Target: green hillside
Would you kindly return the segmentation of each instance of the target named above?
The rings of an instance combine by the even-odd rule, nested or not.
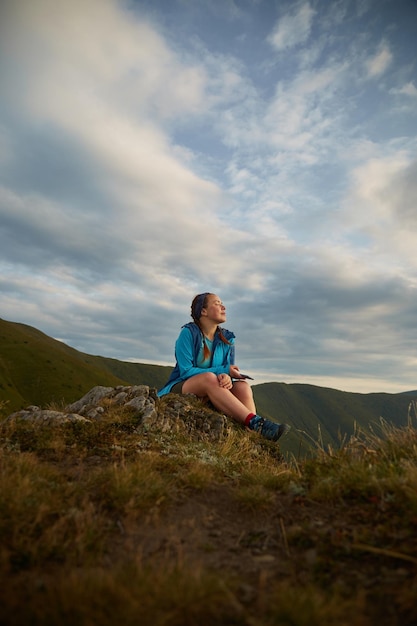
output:
[[[339,442],[343,436],[353,434],[356,424],[363,429],[376,428],[380,418],[399,427],[407,424],[408,414],[410,405],[415,398],[414,394],[392,394],[382,393],[360,394],[303,384],[267,383],[253,387],[259,413],[275,419],[280,422],[286,422],[292,425],[292,430],[288,436],[289,446],[293,452],[316,445],[320,438],[324,446]]]
[[[96,367],[102,369],[131,384],[144,384],[159,389],[165,384],[172,370],[172,366],[163,366],[139,363],[126,362],[105,357],[84,355],[87,361]]]
[[[165,381],[172,368],[132,363],[126,363],[103,357],[88,355],[80,352],[28,325],[0,320],[0,401],[6,402],[6,412],[11,412],[32,404],[44,406],[52,402],[63,402],[68,403],[74,401],[96,385],[115,386],[122,384],[145,384],[158,387]]]

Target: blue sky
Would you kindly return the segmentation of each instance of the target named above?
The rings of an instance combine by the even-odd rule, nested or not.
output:
[[[237,334],[237,363],[259,381],[303,382],[355,392],[416,390],[417,284],[417,3],[413,0],[268,1],[264,0],[71,0],[5,0],[0,9],[0,318],[29,324],[81,351],[126,360],[172,364],[174,343],[181,325],[190,320],[189,305],[196,292],[215,291],[228,307],[227,327]]]

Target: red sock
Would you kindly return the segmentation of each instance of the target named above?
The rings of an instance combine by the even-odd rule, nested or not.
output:
[[[252,413],[250,413],[246,418],[244,423],[246,427],[249,426],[249,423],[252,418],[256,416],[256,414]]]

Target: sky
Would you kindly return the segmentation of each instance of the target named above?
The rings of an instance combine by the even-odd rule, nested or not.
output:
[[[0,10],[0,318],[28,324],[83,352],[129,361],[174,365],[174,344],[181,326],[191,320],[190,303],[196,293],[215,292],[227,306],[227,327],[236,334],[236,362],[259,382],[305,383],[361,393],[382,392],[393,393],[417,389],[417,0],[408,0],[56,0],[2,0]]]

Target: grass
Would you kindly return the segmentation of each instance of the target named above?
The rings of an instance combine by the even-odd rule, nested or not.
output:
[[[233,426],[221,442],[194,441],[182,433],[143,432],[132,414],[118,408],[107,413],[104,421],[89,424],[37,425],[22,421],[0,421],[0,596],[2,624],[65,625],[147,624],[169,626],[235,624],[252,626],[293,625],[371,625],[378,623],[406,626],[417,622],[417,433],[410,416],[408,425],[400,428],[382,422],[369,432],[358,431],[336,449],[325,449],[318,441],[315,456],[304,460],[284,459],[278,447]]]

